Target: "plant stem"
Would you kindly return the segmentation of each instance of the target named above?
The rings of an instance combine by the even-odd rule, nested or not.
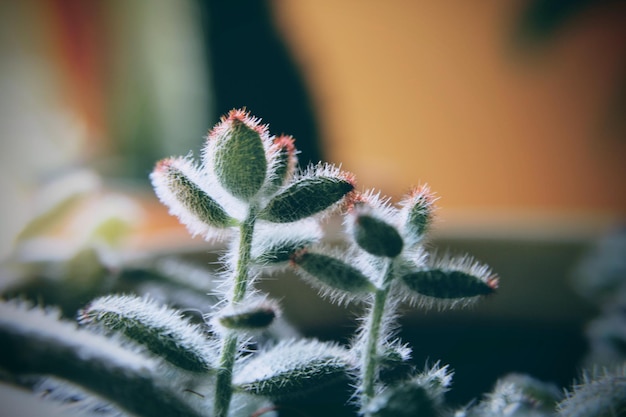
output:
[[[391,285],[393,259],[389,259],[385,273],[382,287],[377,290],[374,297],[373,305],[370,311],[370,316],[367,322],[369,326],[366,330],[365,350],[363,356],[363,367],[361,385],[361,407],[364,408],[375,395],[375,387],[377,376],[377,369],[379,360],[378,350],[381,334],[382,323],[385,315],[385,306]]]
[[[227,417],[232,394],[232,372],[237,352],[238,338],[236,333],[231,330],[224,338],[222,342],[219,366],[216,378],[216,383],[214,403],[214,411],[216,417]]]
[[[214,403],[214,412],[216,417],[227,417],[232,394],[232,373],[236,357],[238,344],[238,334],[232,330],[228,330],[222,340],[218,369],[216,377],[216,385]],[[256,211],[255,207],[251,205],[246,219],[240,226],[240,238],[233,290],[230,300],[231,306],[243,300],[248,286],[248,281],[251,247],[254,228],[256,217]]]
[[[253,235],[256,219],[257,209],[251,204],[247,219],[240,225],[240,239],[237,262],[235,276],[235,283],[233,287],[233,292],[230,304],[235,304],[241,301],[244,297],[247,289],[249,269],[251,254],[250,256]]]

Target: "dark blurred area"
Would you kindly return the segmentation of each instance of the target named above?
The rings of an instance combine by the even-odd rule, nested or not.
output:
[[[311,98],[301,72],[276,27],[271,13],[269,1],[196,1],[201,11],[203,32],[211,67],[216,114],[221,116],[234,108],[246,108],[253,114],[270,123],[273,134],[288,134],[296,138],[300,164],[304,166],[323,160],[319,143],[317,123]]]

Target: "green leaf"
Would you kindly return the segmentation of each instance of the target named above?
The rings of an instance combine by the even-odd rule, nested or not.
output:
[[[239,330],[251,330],[267,328],[273,321],[277,314],[271,309],[259,309],[254,311],[244,312],[220,316],[219,321],[221,325],[227,328]]]
[[[239,305],[227,307],[216,315],[215,319],[222,327],[235,330],[261,330],[269,327],[280,313],[280,309],[277,303],[264,298],[254,299],[244,301]]]
[[[460,298],[491,294],[495,291],[488,283],[476,277],[462,271],[435,269],[412,272],[402,277],[405,284],[412,290],[420,294],[437,298]]]
[[[278,399],[300,395],[314,390],[322,386],[335,382],[344,378],[350,367],[350,362],[347,350],[333,343],[327,343],[315,340],[299,340],[282,342],[269,350],[261,353],[248,360],[237,371],[233,380],[234,388],[253,394]]]
[[[313,176],[304,178],[292,184],[275,196],[259,214],[259,218],[265,220],[277,223],[287,223],[303,219],[324,211],[339,202],[354,189],[353,183],[346,178],[330,176]]]
[[[340,290],[352,294],[359,294],[375,292],[376,288],[362,272],[341,260],[324,254],[302,251],[293,256],[293,263],[298,266],[312,277],[318,283],[323,287],[330,287],[331,290]]]
[[[294,254],[313,243],[315,241],[311,239],[303,239],[301,240],[279,241],[272,245],[263,249],[258,255],[254,257],[254,262],[263,265],[277,264],[290,261]]]
[[[355,217],[354,238],[358,245],[365,250],[373,255],[393,258],[397,256],[401,253],[403,246],[403,242],[402,238],[395,227],[373,216],[365,215],[359,215]]]
[[[411,246],[421,241],[429,229],[433,219],[434,204],[435,198],[430,191],[429,187],[424,185],[413,190],[401,203],[403,212],[405,216],[404,233],[408,245]]]
[[[277,189],[285,184],[292,176],[295,170],[297,162],[296,151],[293,137],[282,135],[275,138],[271,150],[272,171],[271,178],[271,190]]]
[[[210,348],[211,342],[206,334],[197,326],[191,324],[181,316],[180,312],[160,305],[153,301],[144,298],[132,296],[106,296],[94,300],[78,314],[81,324],[99,324],[112,331],[117,331],[140,344],[144,345],[152,352],[162,357],[175,365],[187,370],[199,372],[213,369],[216,359]]]
[[[151,179],[156,192],[161,201],[170,208],[171,212],[193,231],[197,233],[201,228],[196,224],[198,220],[209,226],[217,228],[226,228],[236,225],[237,221],[229,215],[221,205],[203,190],[193,177],[197,175],[194,168],[188,160],[181,158],[171,158],[160,161],[151,175]]]
[[[231,117],[223,122],[228,127],[215,129],[208,140],[213,142],[211,150],[215,175],[222,186],[235,197],[248,202],[258,193],[265,181],[267,170],[267,163],[263,141],[256,125],[251,123],[249,118]]]
[[[402,280],[409,289],[418,294],[429,297],[446,300],[464,299],[492,294],[498,287],[498,277],[486,266],[476,262],[467,257],[453,259],[444,259],[434,263],[431,267],[414,271],[402,276]]]
[[[172,417],[177,416],[200,417],[206,415],[206,405],[182,392],[181,386],[190,382],[165,369],[160,361],[117,337],[107,337],[78,328],[75,323],[60,320],[58,312],[30,307],[23,303],[0,301],[0,344],[2,351],[0,358],[0,368],[16,375],[50,375],[70,382],[98,395],[131,415],[151,417]]]

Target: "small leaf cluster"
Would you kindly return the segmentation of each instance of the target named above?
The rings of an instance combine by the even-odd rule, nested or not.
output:
[[[349,247],[340,250],[324,244],[312,245],[294,254],[291,261],[303,273],[303,277],[332,299],[340,301],[363,299],[363,295],[371,294],[391,286],[397,282],[399,286],[397,297],[420,306],[445,308],[471,304],[481,297],[494,293],[498,286],[498,278],[487,266],[477,262],[468,256],[434,258],[423,249],[427,233],[432,222],[435,199],[426,185],[411,192],[401,203],[400,208],[390,206],[389,201],[370,191],[355,196],[352,207],[344,222]]]
[[[402,371],[410,357],[410,348],[402,343],[395,335],[397,308],[402,301],[424,308],[435,306],[445,308],[468,305],[482,297],[494,293],[498,285],[498,278],[487,266],[474,261],[467,256],[431,258],[424,247],[427,233],[433,220],[435,198],[426,185],[415,189],[402,200],[399,207],[391,206],[390,201],[371,191],[356,195],[344,223],[347,238],[346,247],[340,250],[322,243],[308,247],[295,253],[291,261],[303,277],[323,294],[340,303],[352,301],[362,302],[367,305],[367,311],[351,347],[357,365],[353,371],[356,390],[355,396],[363,414],[370,416],[405,415],[440,415],[443,411],[443,394],[451,378],[444,369],[435,368],[422,374]],[[433,379],[426,375],[440,375]],[[415,406],[407,408],[407,402]]]

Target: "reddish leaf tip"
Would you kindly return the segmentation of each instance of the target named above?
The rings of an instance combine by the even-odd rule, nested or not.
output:
[[[290,260],[289,262],[290,266],[294,267],[298,267],[298,262],[301,261],[308,251],[305,247],[295,251],[290,255]]]
[[[263,137],[268,134],[268,125],[264,124],[261,124],[261,119],[253,116],[244,108],[240,109],[231,109],[228,114],[221,117],[219,122],[209,133],[209,138],[220,134],[225,130],[229,129],[239,124],[242,124],[255,131]]]
[[[485,282],[487,285],[489,287],[494,291],[498,289],[500,280],[498,276],[496,275],[492,275],[485,280]]]
[[[295,147],[295,140],[292,136],[288,135],[280,135],[275,138],[273,142],[274,146],[278,148],[285,148],[289,154],[291,154],[295,153],[296,148]]]
[[[157,172],[162,173],[168,171],[172,166],[173,159],[171,158],[167,158],[161,160],[156,163],[154,171]]]
[[[424,205],[432,206],[438,198],[435,194],[430,188],[427,184],[423,184],[418,186],[411,189],[408,194],[408,200],[413,201],[420,200],[424,202]]]
[[[342,207],[343,211],[348,213],[353,212],[357,210],[361,207],[367,204],[367,197],[363,193],[354,189],[344,197],[344,201]],[[349,174],[352,178],[348,177],[347,181],[355,188],[354,176],[353,174]]]

